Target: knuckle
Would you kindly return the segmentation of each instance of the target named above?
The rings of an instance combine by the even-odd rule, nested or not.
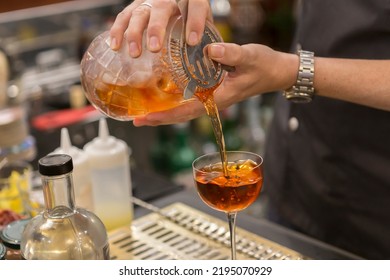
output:
[[[148,28],[149,35],[150,34],[157,34],[161,33],[161,30],[165,30],[166,26],[159,22],[150,22]]]
[[[149,12],[150,8],[146,7],[139,7],[133,11],[132,16],[144,16],[149,14]]]
[[[174,5],[172,4],[177,3],[173,0],[158,0],[160,1],[155,1],[157,2],[153,4],[157,6],[165,7],[169,5]]]
[[[124,36],[126,39],[126,41],[130,42],[136,38],[137,36],[137,32],[136,32],[132,29],[127,29]]]
[[[172,11],[176,9],[177,5],[175,0],[159,0],[154,2],[153,5],[155,8],[167,10]]]

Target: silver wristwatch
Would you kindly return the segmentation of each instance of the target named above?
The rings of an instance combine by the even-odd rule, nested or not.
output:
[[[290,88],[284,91],[284,96],[289,100],[293,102],[302,103],[307,103],[312,101],[315,92],[313,83],[314,79],[314,53],[309,51],[300,50],[298,51],[299,59],[299,68],[297,80],[295,84]]]

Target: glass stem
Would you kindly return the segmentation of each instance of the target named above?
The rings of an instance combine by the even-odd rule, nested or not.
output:
[[[236,260],[236,244],[235,235],[236,222],[237,212],[230,212],[226,215],[228,216],[228,220],[230,233],[231,253],[231,258],[232,260]]]

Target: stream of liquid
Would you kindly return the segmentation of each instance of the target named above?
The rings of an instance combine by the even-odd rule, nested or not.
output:
[[[227,167],[228,161],[227,162],[226,148],[223,134],[222,125],[220,119],[219,112],[216,104],[214,100],[214,89],[212,89],[202,92],[197,92],[196,94],[197,98],[201,101],[204,106],[212,124],[213,130],[220,153],[223,171],[225,177],[229,177],[229,172]]]

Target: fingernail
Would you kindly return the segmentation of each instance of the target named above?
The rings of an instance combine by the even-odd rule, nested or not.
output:
[[[150,36],[149,43],[149,48],[151,51],[155,51],[159,50],[160,46],[159,40],[158,40],[157,36],[152,36],[151,38]]]
[[[139,50],[138,45],[134,42],[130,42],[129,47],[129,52],[132,57],[136,57],[139,56]]]
[[[197,44],[198,42],[198,34],[196,32],[192,31],[192,33],[191,31],[188,38],[188,42],[187,42],[188,44],[193,46]]]
[[[223,58],[225,52],[225,48],[222,46],[218,44],[211,44],[208,53],[211,58]]]
[[[118,47],[117,39],[115,38],[111,38],[110,47],[111,49],[116,50]]]

